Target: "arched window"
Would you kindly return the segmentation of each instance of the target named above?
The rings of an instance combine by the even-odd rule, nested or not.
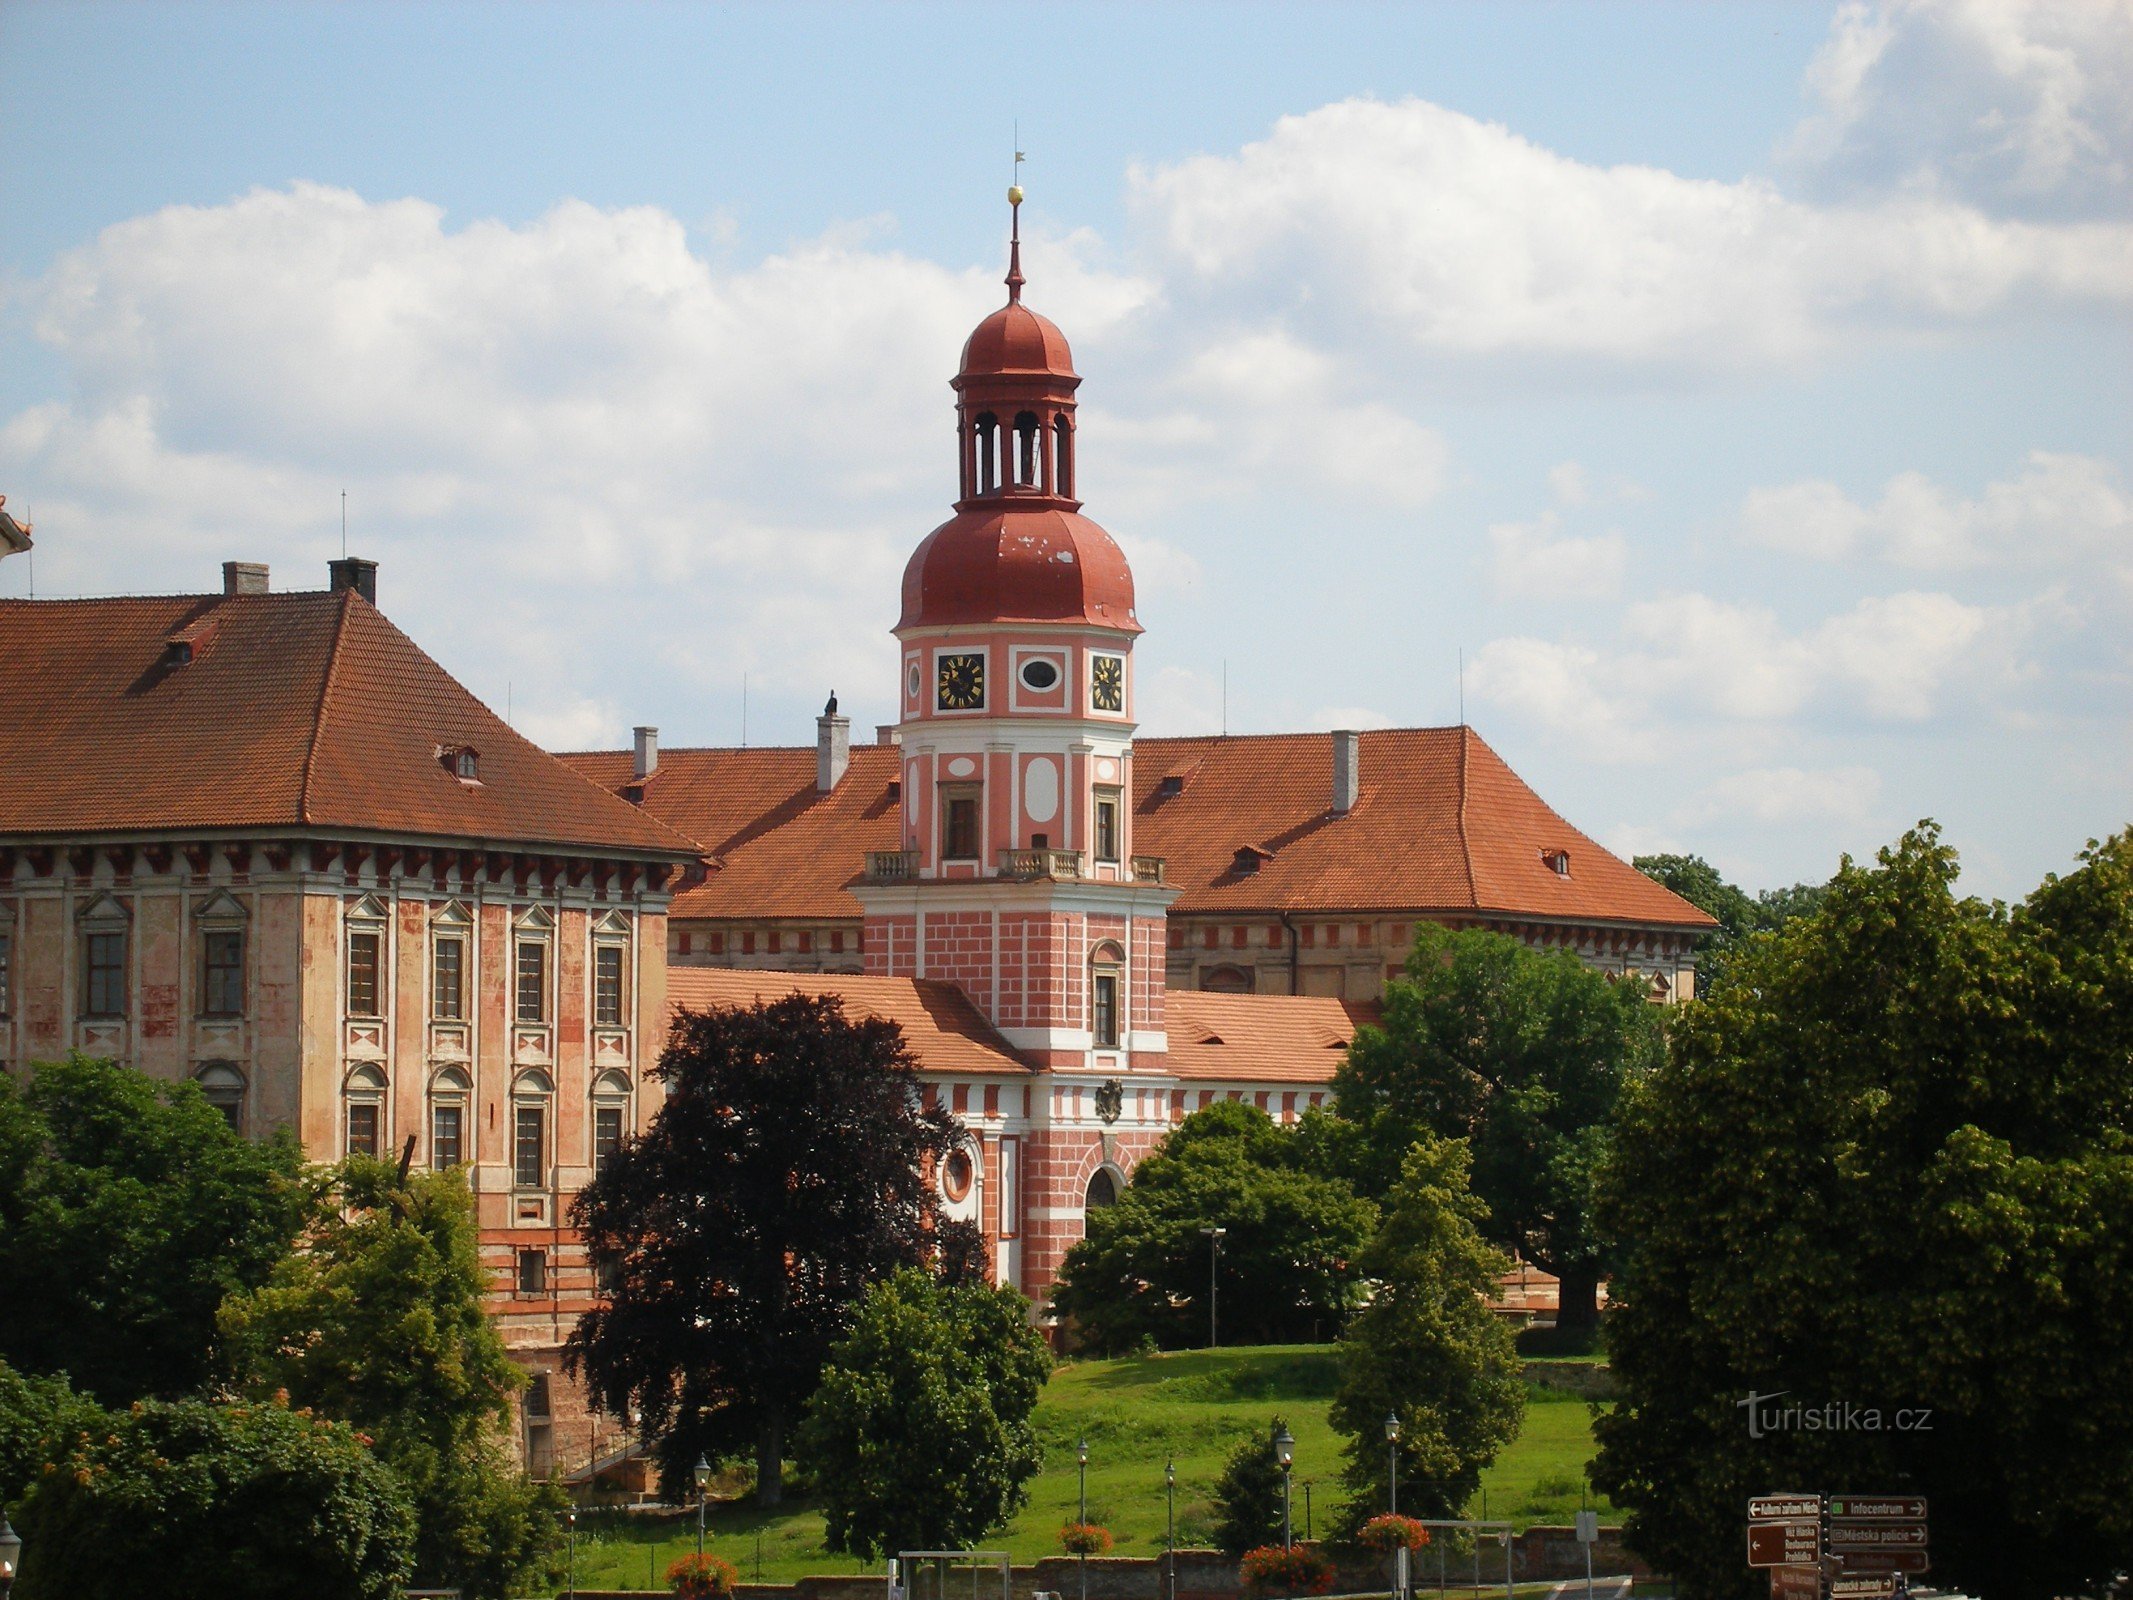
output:
[[[348,1075],[344,1090],[346,1136],[344,1146],[347,1154],[382,1155],[387,1137],[385,1105],[386,1078],[379,1067],[367,1063],[355,1067]]]
[[[1255,991],[1255,981],[1252,973],[1247,969],[1232,965],[1210,968],[1203,975],[1199,987],[1204,992],[1230,994],[1249,994]]]
[[[1106,941],[1095,946],[1090,955],[1090,1018],[1094,1047],[1101,1049],[1116,1049],[1121,1042],[1121,1009],[1123,998],[1123,953],[1117,944]]]
[[[195,1075],[195,1080],[207,1101],[221,1113],[234,1131],[243,1133],[245,1122],[246,1079],[235,1064],[227,1061],[210,1061],[201,1066]]]
[[[592,1134],[593,1138],[592,1163],[596,1176],[605,1169],[609,1161],[630,1134],[630,1085],[627,1078],[616,1072],[607,1072],[593,1084]]]
[[[432,1078],[430,1112],[430,1165],[434,1170],[443,1171],[468,1161],[467,1135],[469,1127],[467,1109],[470,1093],[470,1084],[467,1074],[458,1067],[445,1067]]]
[[[1022,486],[1034,486],[1039,480],[1039,422],[1034,412],[1024,411],[1016,416],[1014,424],[1015,440],[1015,484]]]
[[[521,1072],[513,1083],[513,1133],[512,1164],[514,1187],[523,1190],[542,1189],[546,1184],[553,1085],[546,1074],[535,1069]]]
[[[1115,1204],[1118,1198],[1117,1181],[1112,1171],[1106,1167],[1097,1170],[1090,1179],[1085,1194],[1085,1211],[1090,1211]]]
[[[990,412],[980,414],[975,420],[974,426],[976,435],[978,478],[977,492],[982,495],[994,492],[999,482],[999,425],[996,417]]]
[[[1063,415],[1053,422],[1054,440],[1054,492],[1062,498],[1073,498],[1074,482],[1072,448],[1072,430],[1068,421]]]

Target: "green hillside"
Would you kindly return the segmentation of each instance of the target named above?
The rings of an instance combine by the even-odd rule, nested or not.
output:
[[[1330,1345],[1233,1349],[1065,1365],[1054,1374],[1036,1417],[1047,1460],[1023,1515],[994,1542],[1024,1560],[1057,1553],[1056,1530],[1078,1510],[1075,1442],[1089,1440],[1089,1514],[1114,1532],[1117,1555],[1159,1555],[1165,1537],[1164,1462],[1174,1456],[1179,1476],[1177,1507],[1180,1544],[1201,1542],[1212,1520],[1208,1494],[1236,1440],[1249,1432],[1264,1437],[1276,1412],[1285,1417],[1296,1440],[1294,1518],[1299,1537],[1305,1529],[1305,1483],[1311,1484],[1312,1520],[1322,1532],[1330,1503],[1338,1498],[1339,1441],[1325,1420],[1335,1378]],[[1531,1384],[1523,1433],[1483,1477],[1488,1513],[1518,1522],[1566,1522],[1576,1509],[1592,1446],[1587,1402],[1544,1381]],[[862,1571],[861,1564],[823,1552],[821,1517],[802,1502],[768,1517],[742,1505],[712,1507],[710,1547],[754,1579],[759,1539],[762,1575],[773,1582],[809,1573]],[[591,1528],[581,1522],[578,1570],[580,1587],[647,1588],[651,1571],[693,1547],[693,1532],[671,1527],[654,1552],[646,1530]],[[1546,1375],[1554,1364],[1538,1363],[1530,1370]],[[1596,1495],[1587,1503],[1609,1510]]]

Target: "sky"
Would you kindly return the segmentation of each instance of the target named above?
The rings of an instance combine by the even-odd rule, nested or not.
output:
[[[1472,723],[1560,812],[1616,852],[1693,851],[1750,889],[1821,879],[1930,816],[1962,854],[1967,890],[2014,899],[2133,817],[2133,0],[1417,5],[98,5],[0,1],[0,495],[36,525],[36,552],[0,563],[1,596],[212,591],[223,559],[270,561],[276,587],[319,587],[343,545],[376,561],[385,612],[520,730],[558,750],[621,745],[639,722],[673,745],[801,744],[832,689],[861,730],[893,717],[898,575],[954,494],[951,377],[968,328],[999,302],[1014,149],[1023,149],[1026,299],[1065,329],[1083,378],[1079,491],[1133,560],[1145,633],[1135,653],[1144,734]]]

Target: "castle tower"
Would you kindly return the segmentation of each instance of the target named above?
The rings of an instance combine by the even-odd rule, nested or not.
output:
[[[953,516],[918,545],[902,578],[900,699],[902,850],[872,854],[856,892],[864,907],[867,972],[954,981],[1035,1069],[1012,1218],[1000,1230],[1024,1241],[1011,1279],[1047,1285],[1063,1250],[1080,1236],[1082,1208],[1130,1165],[1117,1141],[1166,1116],[1169,1097],[1163,1015],[1166,907],[1161,862],[1134,856],[1132,797],[1134,590],[1128,561],[1076,498],[1075,374],[1066,337],[1021,301],[1018,188],[1005,303],[971,333],[955,380],[958,493]]]

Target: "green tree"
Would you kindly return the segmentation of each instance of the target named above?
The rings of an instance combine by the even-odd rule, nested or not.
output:
[[[1044,1340],[1030,1324],[1028,1302],[1012,1288],[972,1283],[944,1286],[917,1269],[905,1269],[868,1290],[845,1337],[834,1347],[799,1434],[800,1457],[819,1487],[829,1547],[859,1557],[888,1555],[900,1548],[952,1549],[968,1546],[1006,1523],[1027,1500],[1027,1483],[1042,1463],[1031,1418],[1052,1365]]]
[[[62,1440],[63,1450],[41,1474],[18,1514],[25,1554],[15,1600],[128,1600],[148,1592],[168,1600],[389,1600],[407,1578],[414,1528],[405,1489],[349,1429],[275,1405],[222,1405],[186,1400],[137,1402]]]
[[[225,1295],[263,1283],[317,1213],[317,1187],[293,1138],[246,1141],[190,1083],[163,1084],[111,1061],[77,1058],[37,1067],[25,1087],[0,1074],[0,1356],[28,1374],[68,1374],[74,1387],[111,1406],[146,1396],[173,1397],[199,1388],[216,1370],[216,1313]]]
[[[1235,1445],[1214,1487],[1211,1497],[1217,1518],[1212,1536],[1216,1547],[1233,1555],[1282,1541],[1282,1474],[1274,1452],[1273,1440],[1287,1425],[1281,1417],[1271,1419],[1265,1433],[1248,1435]]]
[[[94,1402],[75,1394],[63,1379],[26,1376],[0,1361],[0,1513],[14,1509],[40,1476],[45,1463],[57,1460],[62,1440],[88,1430],[104,1415]]]
[[[1597,1320],[1597,1286],[1608,1265],[1607,1242],[1592,1220],[1590,1188],[1609,1146],[1614,1109],[1624,1084],[1655,1068],[1664,1048],[1661,1018],[1637,984],[1614,982],[1565,951],[1537,951],[1506,935],[1425,924],[1419,929],[1405,977],[1388,985],[1382,1024],[1361,1029],[1334,1080],[1339,1114],[1366,1130],[1371,1192],[1382,1193],[1401,1172],[1410,1145],[1424,1133],[1471,1142],[1474,1189],[1488,1205],[1487,1235],[1560,1279],[1559,1325],[1567,1332],[1590,1330]]]
[[[268,1284],[227,1301],[220,1317],[232,1367],[255,1395],[286,1394],[293,1403],[357,1428],[409,1488],[418,1518],[415,1576],[426,1587],[457,1587],[484,1600],[509,1595],[547,1567],[558,1545],[559,1492],[529,1483],[506,1455],[501,1430],[511,1415],[511,1397],[525,1382],[484,1307],[488,1276],[481,1263],[473,1202],[460,1172],[415,1174],[403,1182],[392,1163],[353,1156],[338,1169],[340,1208],[320,1225],[308,1250],[285,1261]]]
[[[1054,1292],[1053,1309],[1073,1323],[1076,1336],[1095,1348],[1126,1351],[1150,1339],[1172,1349],[1206,1342],[1211,1252],[1207,1227],[1222,1226],[1217,1289],[1222,1335],[1227,1342],[1286,1342],[1321,1337],[1338,1328],[1353,1305],[1357,1257],[1375,1224],[1375,1207],[1357,1197],[1346,1181],[1305,1169],[1306,1147],[1256,1107],[1226,1101],[1190,1115],[1139,1165],[1118,1203],[1090,1214],[1087,1236],[1068,1251]]]
[[[1341,1339],[1338,1388],[1328,1417],[1347,1438],[1342,1479],[1350,1491],[1349,1518],[1357,1525],[1388,1503],[1385,1416],[1397,1414],[1401,1506],[1409,1515],[1456,1516],[1477,1491],[1482,1469],[1516,1436],[1524,1416],[1524,1392],[1512,1332],[1485,1305],[1507,1263],[1479,1232],[1485,1208],[1467,1185],[1469,1154],[1464,1143],[1424,1134],[1411,1146],[1388,1201],[1381,1229],[1362,1260],[1375,1294]]]
[[[796,995],[747,1008],[679,1013],[656,1071],[667,1097],[646,1134],[617,1151],[575,1203],[571,1218],[613,1288],[570,1336],[568,1360],[610,1415],[641,1410],[669,1483],[682,1483],[700,1450],[716,1460],[753,1449],[760,1504],[779,1503],[787,1428],[814,1391],[828,1356],[868,1287],[904,1267],[938,1261],[952,1273],[976,1272],[981,1246],[974,1227],[945,1218],[929,1174],[963,1137],[960,1126],[943,1108],[921,1108],[915,1062],[893,1022],[847,1019],[838,998]]]
[[[1633,864],[1642,872],[1718,920],[1720,928],[1705,937],[1698,951],[1697,994],[1708,995],[1722,987],[1735,951],[1756,934],[1776,931],[1794,917],[1813,912],[1826,892],[1826,885],[1800,883],[1751,895],[1724,879],[1715,867],[1697,855],[1659,854],[1634,857]]]
[[[1614,1282],[1609,1344],[1623,1400],[1600,1424],[1594,1480],[1628,1511],[1632,1544],[1706,1597],[1751,1592],[1739,1555],[1739,1518],[1749,1495],[1794,1487],[1925,1493],[1932,1504],[1934,1579],[1992,1598],[2094,1592],[2133,1551],[2133,1161],[2133,837],[2121,833],[2013,910],[1955,894],[1956,858],[1926,823],[1866,867],[1845,861],[1819,910],[1742,949],[1724,990],[1680,1019],[1670,1064],[1627,1098],[1621,1138],[1602,1186],[1604,1219],[1633,1243]],[[1769,1414],[1785,1406],[1840,1411],[1848,1427],[1787,1426]],[[1782,1395],[1750,1426],[1748,1395]]]

